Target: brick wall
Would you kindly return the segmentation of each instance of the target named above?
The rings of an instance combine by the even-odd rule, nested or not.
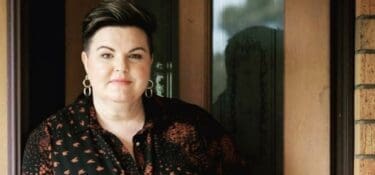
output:
[[[356,0],[356,29],[355,48],[356,52],[355,59],[355,131],[355,160],[354,175],[375,175],[375,0]]]

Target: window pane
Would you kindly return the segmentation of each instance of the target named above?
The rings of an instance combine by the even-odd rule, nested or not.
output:
[[[213,0],[213,41],[212,97],[212,111],[214,116],[226,129],[232,133],[236,141],[240,151],[249,164],[254,174],[281,174],[282,161],[282,109],[283,45],[283,0]]]

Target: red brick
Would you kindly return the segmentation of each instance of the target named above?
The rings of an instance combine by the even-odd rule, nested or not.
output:
[[[354,171],[354,175],[375,175],[375,160],[373,159],[356,159],[355,162]]]
[[[375,84],[375,54],[356,54],[355,63],[355,83],[356,85],[361,84]]]
[[[355,92],[355,118],[356,120],[363,119],[375,119],[375,89],[356,89]]]
[[[361,155],[368,154],[375,154],[375,124],[361,123],[355,125],[355,153],[356,155],[361,154]]]
[[[375,1],[373,0],[356,0],[356,15],[357,17],[363,15],[374,15],[375,13]]]
[[[356,50],[363,49],[375,49],[375,19],[357,19],[356,24],[356,36],[355,40],[356,44],[355,43]]]

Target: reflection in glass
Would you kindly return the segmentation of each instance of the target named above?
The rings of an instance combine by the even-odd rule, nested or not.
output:
[[[250,166],[253,174],[267,174],[271,175],[280,173],[282,149],[282,135],[281,131],[282,121],[282,77],[283,57],[282,48],[283,0],[213,0],[213,68],[212,111],[215,117],[226,129],[232,133],[236,141],[240,151]]]
[[[156,63],[154,63],[153,73],[152,75],[152,79],[155,83],[155,90],[157,95],[159,96],[172,97],[174,96],[173,91],[174,86],[173,85],[173,70],[173,63],[170,61],[163,64],[161,61],[156,61]]]
[[[169,97],[177,97],[177,73],[178,53],[176,48],[178,48],[178,29],[177,25],[178,17],[178,1],[172,0],[137,0],[136,3],[154,14],[157,21],[157,30],[154,36],[153,42],[154,50],[153,56],[154,62],[152,68],[152,73],[151,78],[154,83],[154,89],[156,94],[160,96]]]

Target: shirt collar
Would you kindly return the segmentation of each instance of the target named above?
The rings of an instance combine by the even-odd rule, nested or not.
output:
[[[87,97],[81,94],[72,104],[66,107],[67,112],[68,120],[74,133],[80,133],[90,129],[96,130],[100,130],[102,129],[98,122],[96,112],[92,102],[92,97]],[[139,132],[141,134],[147,131],[151,130],[155,128],[155,126],[159,126],[162,121],[166,118],[166,114],[164,108],[161,98],[156,96],[150,97],[152,98],[142,97],[142,99],[145,111],[145,123],[143,127]]]

